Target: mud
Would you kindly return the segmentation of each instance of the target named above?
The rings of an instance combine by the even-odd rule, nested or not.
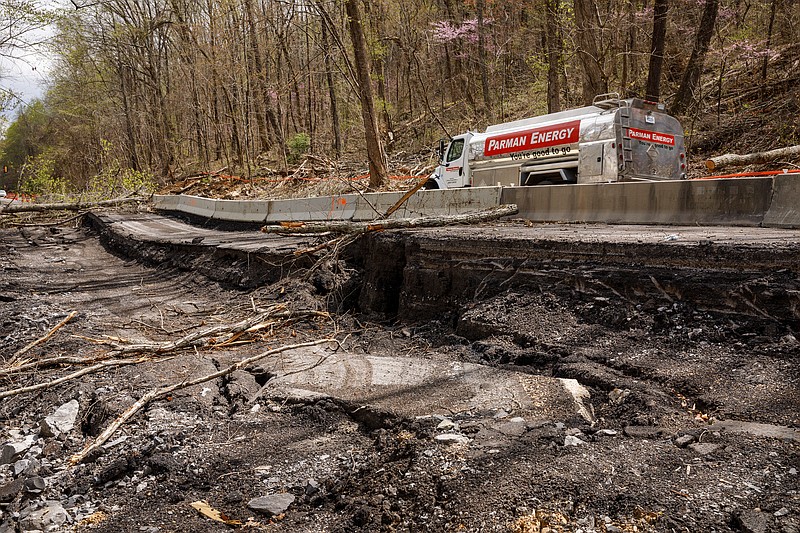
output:
[[[27,434],[37,438],[39,470],[17,475],[12,464],[0,466],[0,531],[16,531],[46,502],[60,502],[69,517],[57,531],[227,531],[231,527],[202,516],[188,504],[202,499],[228,516],[265,531],[553,531],[586,532],[642,531],[799,532],[798,460],[800,411],[798,234],[731,229],[530,228],[507,224],[478,228],[381,234],[365,240],[307,274],[315,258],[296,260],[291,250],[249,253],[214,246],[177,237],[154,242],[104,230],[49,228],[8,229],[0,231],[0,342],[5,360],[77,309],[80,315],[28,355],[33,358],[103,353],[103,337],[167,340],[207,324],[232,323],[269,304],[334,312],[329,319],[302,320],[236,346],[204,346],[163,362],[147,362],[94,374],[39,392],[0,400],[4,442]],[[210,372],[267,348],[330,335],[341,339],[343,352],[369,360],[380,356],[430,362],[435,368],[457,363],[544,379],[574,379],[591,393],[593,420],[559,411],[536,417],[512,401],[503,407],[439,406],[431,389],[395,402],[416,409],[410,415],[382,396],[379,408],[330,393],[321,398],[264,392],[276,370],[264,364],[183,391],[150,406],[126,424],[102,455],[85,465],[70,468],[65,461],[149,388]],[[71,432],[56,438],[38,436],[39,420],[72,398],[80,403],[80,420]],[[251,498],[289,492],[296,499],[282,515],[270,517],[247,508]],[[42,369],[16,378],[2,377],[4,390],[60,376],[68,369]],[[21,488],[35,473],[47,483],[41,493]],[[429,414],[416,415],[425,394],[432,398]]]

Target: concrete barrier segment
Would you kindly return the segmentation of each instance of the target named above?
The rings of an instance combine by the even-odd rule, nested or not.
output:
[[[158,210],[170,211],[174,211],[178,210],[180,196],[174,195],[153,195],[152,200],[154,208]]]
[[[214,219],[219,220],[250,223],[262,223],[267,216],[269,205],[269,201],[233,200],[216,200],[214,214]]]
[[[714,225],[731,225],[754,226],[760,225],[768,208],[772,192],[771,178],[754,178],[750,179],[721,180],[646,182],[503,188],[502,203],[516,203],[520,210],[519,217],[539,222],[593,222],[627,224]]]
[[[773,193],[770,206],[764,218],[763,225],[768,227],[791,228],[796,228],[800,227],[800,177],[796,174],[787,174],[785,175],[778,175],[773,177]]]
[[[182,195],[179,198],[178,210],[186,213],[211,219],[214,218],[214,215],[216,207],[216,200],[194,196]]]

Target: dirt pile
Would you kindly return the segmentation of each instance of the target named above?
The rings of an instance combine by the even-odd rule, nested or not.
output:
[[[520,289],[503,278],[473,294],[468,307],[453,308],[440,319],[371,321],[352,308],[342,313],[261,324],[235,338],[216,336],[188,349],[97,372],[35,392],[7,397],[1,401],[0,531],[228,531],[227,519],[263,531],[560,531],[567,532],[672,531],[800,532],[798,405],[800,345],[796,323],[739,312],[722,313],[679,301],[666,305],[624,291],[619,276],[604,289],[578,290],[572,279]],[[330,311],[329,288],[293,279],[246,290],[226,289],[200,275],[173,267],[151,267],[107,253],[87,230],[24,230],[0,232],[3,275],[0,303],[0,336],[5,362],[30,342],[41,338],[73,310],[79,315],[23,356],[41,366],[2,375],[4,391],[45,382],[83,367],[74,362],[44,367],[47,357],[100,357],[113,343],[175,340],[210,327],[234,324],[274,305],[290,310]],[[73,467],[68,461],[136,400],[155,387],[217,372],[234,362],[273,348],[329,336],[340,339],[339,353],[370,360],[430,361],[430,366],[481,364],[490,372],[515,371],[537,378],[575,379],[590,392],[591,418],[559,411],[536,417],[510,389],[504,403],[451,410],[435,401],[430,390],[419,390],[413,400],[431,399],[431,413],[406,417],[338,395],[282,394],[268,387],[281,371],[291,371],[288,359],[272,358],[152,402],[128,422],[89,461]],[[398,267],[420,264],[411,248]],[[772,279],[797,284],[796,272]],[[457,394],[458,385],[448,380],[440,389]]]

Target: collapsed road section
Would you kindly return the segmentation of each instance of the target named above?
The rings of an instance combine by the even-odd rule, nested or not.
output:
[[[345,249],[321,251],[319,239],[194,227],[164,216],[131,213],[92,215],[93,229],[26,228],[0,231],[2,265],[3,443],[0,471],[0,521],[7,530],[225,531],[237,521],[265,531],[537,531],[763,531],[792,532],[800,529],[800,504],[797,496],[800,405],[798,232],[792,230],[501,223],[476,227],[389,231],[366,235]],[[76,464],[69,460],[98,442],[96,449]]]

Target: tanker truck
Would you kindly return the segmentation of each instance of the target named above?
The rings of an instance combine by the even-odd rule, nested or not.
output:
[[[440,163],[423,187],[427,189],[440,189],[491,185],[518,186],[574,184],[685,179],[686,159],[682,125],[664,111],[664,105],[635,98],[625,100],[602,94],[589,106],[491,126],[481,133],[468,132],[451,138],[448,145],[443,139],[439,146]]]

